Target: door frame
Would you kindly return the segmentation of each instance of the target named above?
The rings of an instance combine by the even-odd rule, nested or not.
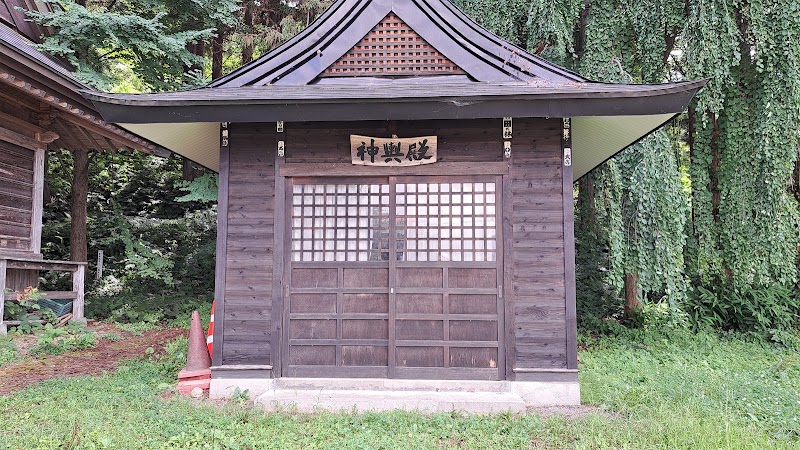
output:
[[[388,359],[386,379],[452,379],[501,380],[508,379],[509,323],[509,305],[506,301],[506,282],[509,268],[507,251],[508,235],[506,215],[510,213],[507,209],[511,200],[505,187],[509,181],[506,173],[434,175],[386,175],[342,176],[338,175],[324,176],[276,176],[276,183],[283,183],[283,200],[276,197],[275,202],[283,201],[284,219],[276,218],[276,224],[281,223],[280,240],[276,233],[276,242],[282,241],[282,248],[276,252],[276,257],[282,258],[283,272],[279,281],[281,286],[280,303],[273,308],[273,313],[278,312],[277,336],[278,344],[275,356],[273,377],[293,376],[289,372],[289,300],[292,264],[292,192],[296,181],[306,181],[300,184],[321,184],[362,183],[368,180],[379,180],[389,184],[389,279],[388,342],[387,347]],[[497,305],[496,319],[497,325],[497,369],[478,368],[422,367],[401,368],[398,372],[396,364],[396,306],[398,262],[396,256],[397,250],[397,183],[412,181],[417,182],[468,182],[491,181],[495,182],[496,260],[492,267],[496,269],[497,279],[496,285]],[[449,262],[438,261],[420,265],[435,265],[443,268],[443,276],[447,277],[447,267],[470,267],[470,262]],[[319,376],[323,378],[330,367],[325,365]],[[330,264],[348,265],[343,261]],[[443,304],[448,300],[443,292]],[[368,373],[363,376],[372,376],[376,374]],[[419,266],[421,261],[412,263]],[[486,376],[491,371],[494,375]],[[349,377],[353,374],[342,374]]]

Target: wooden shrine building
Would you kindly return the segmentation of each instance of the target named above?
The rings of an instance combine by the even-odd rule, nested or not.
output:
[[[7,326],[17,323],[3,321],[4,300],[16,298],[16,292],[38,285],[39,271],[71,272],[73,281],[72,291],[48,293],[46,298],[73,300],[72,314],[74,320],[83,321],[83,306],[85,261],[56,261],[42,259],[41,239],[45,166],[45,152],[49,149],[67,149],[75,151],[126,149],[165,154],[166,150],[119,127],[103,121],[90,102],[84,99],[79,92],[89,88],[73,77],[63,63],[36,49],[34,45],[52,31],[26,20],[25,14],[16,8],[32,9],[50,7],[45,3],[23,0],[0,0],[0,289],[7,292],[0,296],[0,334],[5,334]]]
[[[619,85],[593,82],[520,49],[479,27],[447,0],[338,0],[325,14],[285,45],[199,90],[143,95],[85,93],[108,120],[220,172],[212,396],[229,396],[236,386],[262,396],[259,401],[325,406],[453,408],[477,410],[578,402],[573,215],[573,181],[683,111],[703,81],[660,85]],[[368,402],[364,389],[383,391],[383,406]]]

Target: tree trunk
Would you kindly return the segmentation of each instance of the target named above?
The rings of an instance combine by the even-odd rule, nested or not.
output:
[[[217,79],[223,76],[223,53],[224,35],[222,30],[218,30],[217,35],[212,42],[212,79]]]
[[[642,304],[638,296],[638,274],[635,272],[625,273],[624,280],[625,295],[624,312],[626,319],[635,319],[639,314],[642,308]]]
[[[254,46],[253,15],[251,11],[251,3],[246,3],[244,7],[245,8],[244,12],[243,23],[246,28],[243,40],[241,55],[242,65],[249,63],[253,60]]]
[[[87,206],[89,165],[88,150],[84,149],[76,149],[73,151],[74,171],[74,176],[72,181],[71,220],[70,253],[72,261],[86,262],[88,257],[87,238]]]
[[[188,44],[187,49],[192,53],[202,58],[205,56],[205,42],[200,41],[196,43]],[[204,66],[202,62],[201,62],[193,66],[187,67],[185,68],[189,71],[198,71],[202,77]]]

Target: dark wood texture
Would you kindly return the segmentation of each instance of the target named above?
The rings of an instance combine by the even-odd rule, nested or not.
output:
[[[578,366],[577,343],[576,283],[574,221],[574,197],[572,160],[573,162],[572,147],[572,134],[571,119],[565,119],[563,123],[562,136],[562,188],[564,223],[564,249],[565,253],[564,260],[565,271],[566,343],[567,368],[577,370]]]
[[[230,133],[226,236],[224,309],[222,315],[223,325],[222,364],[270,364],[272,352],[272,334],[273,268],[275,204],[274,194],[275,188],[275,123],[258,124],[230,124]]]
[[[504,306],[499,294],[502,265],[496,245],[503,241],[497,219],[499,177],[454,176],[448,177],[404,177],[345,179],[332,178],[296,179],[291,186],[292,238],[286,327],[287,361],[282,374],[290,376],[324,376],[413,378],[417,377],[501,379],[505,376],[503,341]]]
[[[512,293],[514,352],[513,368],[568,368],[567,353],[565,264],[564,185],[562,169],[561,120],[514,119],[511,176],[512,207],[511,224],[513,235],[512,278]]]
[[[381,168],[360,168],[356,171],[352,166],[350,152],[350,134],[381,137],[390,137],[393,133],[400,137],[408,137],[434,135],[438,137],[438,163],[416,170],[431,170],[427,175],[445,175],[452,174],[453,166],[449,167],[450,172],[443,172],[436,167],[448,167],[442,164],[455,162],[468,163],[502,162],[502,140],[497,128],[498,120],[487,120],[470,121],[448,120],[418,121],[398,121],[392,126],[386,121],[340,122],[310,122],[293,124],[286,129],[286,165],[283,172],[288,176],[300,176],[304,174],[285,171],[294,163],[306,163],[315,164],[340,163],[345,164],[351,170],[346,173],[328,173],[323,176],[370,175],[392,175],[389,171],[378,172]],[[478,168],[473,168],[470,173],[477,172]],[[492,168],[482,174],[491,173]],[[336,171],[337,165],[330,168]],[[315,176],[313,172],[306,176]]]
[[[570,337],[570,276],[570,225],[571,178],[563,174],[560,120],[515,119],[511,160],[502,157],[501,120],[488,121],[367,122],[341,128],[339,123],[287,123],[283,135],[276,134],[274,123],[231,125],[229,154],[220,181],[220,214],[227,218],[224,225],[224,295],[221,338],[214,341],[222,350],[216,365],[269,364],[277,368],[277,376],[416,377],[493,379],[528,378],[531,369],[572,369],[574,334]],[[408,186],[432,183],[483,183],[492,179],[497,218],[492,225],[497,243],[491,260],[453,261],[409,260],[431,254],[416,239],[426,227],[413,224],[432,213],[407,209],[441,201],[419,196],[410,204]],[[466,172],[412,177],[363,173],[370,168],[351,166],[326,178],[318,176],[326,166],[345,167],[350,159],[349,134],[386,135],[393,132],[401,136],[436,134],[440,139],[439,157],[453,169],[464,168]],[[346,204],[317,204],[315,198],[336,198],[336,185],[364,185],[386,185],[375,192],[378,203],[367,208],[385,208],[384,231],[370,231],[379,223],[369,218],[355,229],[367,228],[369,260],[337,259],[336,250],[346,251],[347,227],[336,221]],[[479,237],[472,231],[462,236],[461,245],[477,248]],[[285,140],[286,160],[274,157],[277,139]],[[468,201],[485,209],[490,201],[488,196]],[[319,230],[323,245],[316,251],[311,236]],[[483,164],[489,174],[476,176],[473,170]],[[319,167],[319,172],[301,172],[299,167]],[[438,228],[453,233],[453,224]]]
[[[220,130],[220,152],[218,198],[218,208],[215,277],[215,326],[213,338],[212,365],[218,367],[223,364],[224,332],[224,326],[226,290],[227,242],[230,177],[230,150],[229,145],[223,145],[222,136],[223,128],[229,125],[223,124]]]
[[[34,151],[0,140],[0,254],[4,251],[32,252],[33,248],[31,240],[34,202],[33,194],[34,176]]]

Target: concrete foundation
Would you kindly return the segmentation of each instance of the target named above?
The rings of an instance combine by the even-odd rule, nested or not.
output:
[[[211,399],[230,398],[238,387],[241,393],[247,388],[250,397],[254,402],[270,410],[281,409],[294,409],[300,412],[312,412],[316,410],[378,411],[399,410],[430,412],[443,412],[456,411],[485,414],[507,412],[525,412],[527,408],[535,406],[577,405],[581,402],[578,381],[542,382],[520,381],[407,380],[381,379],[301,378],[256,379],[245,378],[212,378],[210,393]]]

